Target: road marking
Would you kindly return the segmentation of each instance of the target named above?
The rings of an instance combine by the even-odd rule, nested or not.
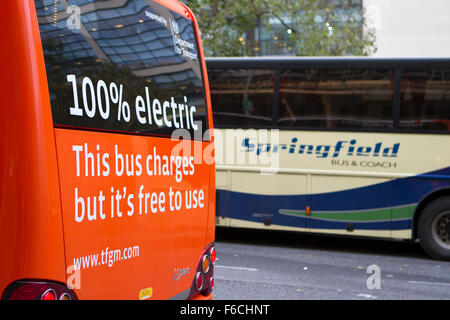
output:
[[[450,286],[450,283],[431,282],[421,281],[407,281],[412,284],[416,284],[433,285],[446,286]]]
[[[377,297],[369,294],[367,294],[361,293],[356,296],[361,297],[369,299],[377,299]]]
[[[229,266],[215,265],[216,268],[223,268],[239,270],[245,270],[254,272],[259,271],[258,269],[254,268],[238,267],[233,266]]]

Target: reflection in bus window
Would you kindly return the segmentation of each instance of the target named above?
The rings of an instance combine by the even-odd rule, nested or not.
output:
[[[400,128],[404,130],[437,131],[450,131],[450,70],[445,69],[441,70],[407,70],[403,71],[401,90],[400,121]]]
[[[106,121],[97,114],[89,119],[75,119],[67,113],[68,107],[73,104],[73,93],[71,85],[67,83],[66,75],[74,74],[80,82],[81,75],[90,78],[95,85],[101,79],[108,85],[112,82],[123,85],[122,94],[118,100],[134,104],[137,96],[145,96],[146,87],[152,100],[156,97],[162,101],[171,101],[172,96],[176,103],[196,106],[195,121],[199,121],[203,133],[207,128],[202,73],[198,57],[188,58],[183,54],[173,52],[176,39],[193,45],[190,51],[197,52],[197,45],[191,22],[182,15],[162,9],[160,5],[142,0],[132,1],[113,1],[98,3],[91,0],[71,1],[79,6],[81,14],[80,29],[67,27],[66,19],[53,22],[54,0],[35,0],[47,70],[51,70],[48,74],[48,83],[50,91],[53,117],[57,125],[73,127],[85,127],[123,132],[169,136],[175,127],[157,126],[153,121],[152,126],[144,125],[135,118],[125,124],[119,123],[112,118]],[[152,12],[165,12],[164,24],[150,18]],[[66,14],[66,7],[58,2],[56,9],[61,14]],[[118,104],[111,104],[111,113],[118,114]],[[82,101],[80,92],[78,99]]]
[[[381,70],[367,69],[363,70],[353,69],[349,70],[317,69],[291,69],[283,72],[281,76],[279,112],[279,125],[285,127],[349,128],[386,129],[393,129],[393,103],[394,97],[393,70]]]
[[[214,102],[213,109],[214,122],[215,126],[227,125],[232,126],[272,126],[272,108],[274,84],[274,70],[215,70],[209,73],[211,95]]]

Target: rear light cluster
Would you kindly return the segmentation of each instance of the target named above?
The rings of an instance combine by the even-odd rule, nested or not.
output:
[[[65,285],[58,283],[54,282],[34,281],[22,281],[17,281],[13,283],[6,289],[2,299],[15,300],[75,300],[76,297],[72,290],[68,289]]]
[[[190,297],[192,297],[199,293],[206,296],[210,294],[214,286],[214,266],[216,259],[216,252],[213,244],[210,244],[204,251],[200,259],[194,278],[193,284],[190,293]]]

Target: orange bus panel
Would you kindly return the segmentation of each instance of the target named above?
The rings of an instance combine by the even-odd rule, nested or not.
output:
[[[112,90],[115,73],[105,71],[114,59],[103,50],[93,50],[103,56],[92,56],[82,62],[72,60],[66,64],[74,69],[65,71],[65,62],[52,65],[55,56],[49,49],[49,32],[58,32],[63,46],[64,36],[81,37],[97,49],[101,41],[65,26],[65,20],[70,12],[65,2],[55,1],[55,23],[51,22],[47,7],[41,7],[33,0],[5,1],[1,13],[1,39],[9,45],[0,52],[4,66],[0,81],[2,97],[0,127],[0,253],[0,292],[4,299],[164,299],[173,298],[212,299],[209,283],[213,283],[213,265],[203,272],[201,261],[212,258],[214,248],[215,186],[214,150],[212,133],[212,117],[206,69],[197,23],[191,10],[177,1],[156,1],[132,0],[131,5],[144,6],[145,10],[136,12],[136,21],[159,29],[166,16],[181,23],[193,38],[187,42],[176,24],[165,25],[161,30],[172,33],[175,59],[183,66],[182,71],[193,67],[193,79],[201,89],[193,99],[187,90],[160,97],[172,102],[175,96],[185,108],[177,107],[186,126],[194,123],[193,115],[197,110],[205,126],[199,139],[171,139],[167,126],[161,134],[153,128],[147,132],[140,127],[132,128],[134,121],[123,127],[116,121],[113,127],[108,127],[115,119],[105,124],[81,118],[65,123],[60,111],[70,106],[57,100],[59,92],[71,92],[71,85],[81,87],[81,82]],[[139,113],[138,94],[144,96],[144,87],[133,87],[137,79],[124,83],[122,78],[116,87],[126,91],[130,110]],[[160,94],[153,71],[130,69],[151,92]],[[78,12],[94,14],[99,10],[123,9],[112,1],[105,6],[80,5]],[[96,78],[94,71],[102,67],[110,80]],[[126,19],[114,29],[127,28]],[[182,47],[183,57],[177,53],[177,45]],[[95,63],[90,70],[85,61]],[[68,81],[55,80],[55,74]],[[117,108],[127,106],[116,102]],[[182,110],[188,114],[183,119]],[[118,95],[111,102],[120,100]]]

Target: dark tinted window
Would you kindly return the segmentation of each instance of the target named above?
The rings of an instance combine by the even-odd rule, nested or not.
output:
[[[271,70],[215,70],[209,70],[208,74],[210,85],[214,123],[215,126],[272,126],[272,109],[275,71]]]
[[[278,120],[280,127],[336,128],[365,129],[393,129],[394,82],[394,72],[389,70],[376,70],[370,69],[364,70],[352,69],[348,70],[318,69],[300,69],[296,70],[289,70],[282,72],[280,85],[279,116]]]
[[[404,130],[437,131],[450,131],[450,70],[403,70],[402,76],[400,112],[400,128]]]
[[[192,133],[207,129],[203,81],[192,20],[150,0],[110,1],[76,0],[68,1],[35,0],[45,58],[54,124],[58,126],[78,127],[145,134],[170,135],[175,128],[187,129]]]

